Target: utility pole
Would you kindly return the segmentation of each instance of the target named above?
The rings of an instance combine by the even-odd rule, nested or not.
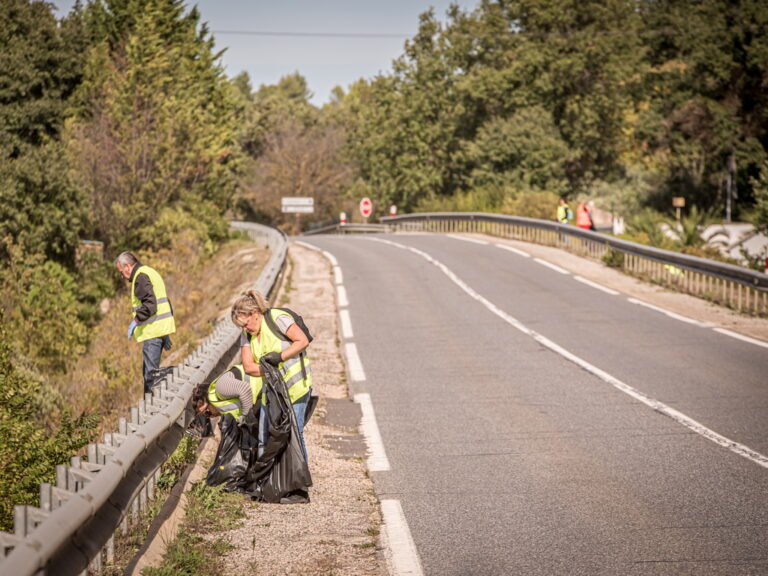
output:
[[[737,196],[735,177],[736,167],[735,153],[731,152],[728,158],[727,165],[726,190],[726,221],[730,223],[732,220],[732,199]]]

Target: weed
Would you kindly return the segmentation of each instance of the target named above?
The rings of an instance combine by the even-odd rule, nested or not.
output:
[[[608,266],[614,268],[623,268],[624,264],[624,253],[616,250],[609,248],[604,254],[602,258],[603,262]]]
[[[175,451],[173,452],[164,465],[163,470],[157,484],[158,488],[165,490],[169,490],[176,482],[186,467],[195,460],[198,443],[198,439],[186,434],[181,440]]]
[[[175,539],[168,545],[161,567],[144,568],[143,575],[148,576],[174,576],[178,574],[193,574],[201,576],[217,576],[223,573],[220,558],[234,547],[224,540],[209,536],[219,531],[230,529],[244,516],[242,495],[224,492],[223,487],[209,487],[204,481],[193,485],[187,494],[188,498],[187,512],[184,522]]]

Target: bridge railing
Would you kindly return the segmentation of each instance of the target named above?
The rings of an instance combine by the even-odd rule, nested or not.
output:
[[[190,401],[193,389],[197,384],[208,381],[225,368],[237,349],[240,332],[230,321],[218,323],[212,333],[178,366],[130,411],[130,417],[120,418],[117,432],[105,434],[102,441],[88,445],[85,458],[73,457],[69,464],[57,466],[55,484],[42,484],[40,488],[40,506],[15,506],[14,533],[0,533],[0,573],[14,576],[100,574],[104,565],[113,562],[115,535],[129,533],[151,501],[164,463],[174,451],[194,416]],[[245,232],[256,242],[270,248],[271,257],[253,287],[269,298],[278,284],[286,260],[287,238],[278,230],[250,223],[232,222],[231,228]]]
[[[371,223],[335,223],[329,225],[304,232],[303,235],[330,234],[372,233],[381,233],[389,231],[385,224]]]
[[[381,222],[391,232],[479,233],[555,247],[595,259],[602,259],[630,274],[644,278],[678,291],[687,293],[710,300],[747,314],[762,316],[768,315],[768,275],[742,267],[647,246],[616,238],[610,235],[556,222],[520,217],[483,213],[420,213],[381,218]]]

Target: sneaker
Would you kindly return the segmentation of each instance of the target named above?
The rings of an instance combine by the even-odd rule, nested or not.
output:
[[[288,494],[280,499],[280,504],[288,504],[309,503],[310,499],[308,493],[302,490],[298,490]]]

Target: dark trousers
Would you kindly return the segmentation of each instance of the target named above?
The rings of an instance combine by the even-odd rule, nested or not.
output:
[[[152,372],[160,367],[161,354],[163,349],[171,350],[171,341],[170,336],[166,336],[145,340],[142,344],[144,389],[145,393],[152,393],[153,378],[150,376]]]

